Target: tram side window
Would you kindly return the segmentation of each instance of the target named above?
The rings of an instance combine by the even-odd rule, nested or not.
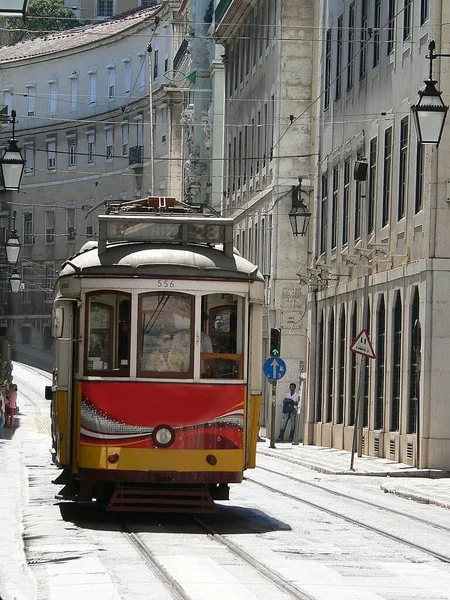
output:
[[[112,371],[116,374],[128,375],[129,371],[130,341],[130,297],[122,293],[108,292],[91,294],[87,298],[87,305],[86,322],[87,334],[86,338],[88,342],[86,352],[85,368],[86,372]]]
[[[243,336],[244,328],[244,299],[238,296],[225,295],[228,304],[224,304],[224,294],[211,294],[203,298],[202,311],[206,318],[202,319],[202,335],[206,335],[205,340],[211,340],[206,344],[202,344],[201,354],[202,362],[202,378],[243,379],[244,340]]]
[[[193,369],[193,334],[192,330],[193,314],[193,296],[173,293],[148,293],[140,296],[140,322],[141,326],[140,341],[140,369],[143,375],[149,376],[175,378],[192,377]]]

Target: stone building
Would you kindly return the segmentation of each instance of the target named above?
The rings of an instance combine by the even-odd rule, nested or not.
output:
[[[427,468],[450,469],[450,407],[447,394],[450,384],[450,372],[445,360],[450,343],[449,295],[450,251],[447,234],[450,226],[448,171],[450,140],[447,128],[439,147],[418,145],[410,111],[428,74],[428,44],[436,39],[436,52],[449,53],[449,5],[415,0],[404,2],[369,0],[362,1],[324,0],[321,17],[320,88],[317,105],[318,171],[312,270],[310,268],[308,325],[311,341],[311,354],[305,438],[306,443],[348,449],[352,447],[356,406],[358,402],[359,360],[348,348],[362,328],[367,327],[377,358],[366,361],[362,391],[361,452]],[[434,76],[448,101],[450,90],[450,60],[443,59],[434,65]],[[363,304],[368,308],[363,322]]]
[[[270,330],[279,329],[281,336],[281,356],[287,364],[287,373],[277,387],[277,403],[279,407],[291,380],[299,385],[308,352],[308,336],[306,332],[306,292],[299,284],[298,272],[306,269],[308,262],[308,237],[293,236],[288,216],[293,206],[293,191],[302,177],[302,199],[308,207],[312,208],[315,165],[313,132],[315,90],[314,55],[317,47],[314,26],[318,17],[318,3],[302,0],[242,2],[238,0],[221,0],[215,7],[215,37],[223,45],[225,66],[224,179],[222,203],[222,214],[235,220],[235,245],[244,256],[258,264],[266,279],[267,307],[265,318],[265,355],[269,356]],[[266,382],[262,423],[270,427],[271,401],[271,386]],[[277,410],[276,434],[281,411]]]
[[[171,68],[178,44],[173,25],[177,18],[171,1],[159,6],[138,10],[111,20],[2,48],[0,96],[10,115],[13,108],[17,112],[16,137],[26,160],[25,172],[19,193],[1,192],[0,233],[4,241],[12,225],[11,216],[16,212],[16,227],[22,246],[19,264],[23,285],[22,291],[15,297],[8,293],[4,268],[0,298],[0,316],[11,343],[46,351],[51,347],[50,318],[53,281],[61,263],[88,240],[97,237],[96,216],[110,200],[131,200],[154,192],[158,195],[179,195],[181,160],[168,161],[179,150],[180,140],[172,139],[171,116],[172,103],[170,92],[165,93],[166,80],[163,75]],[[0,143],[5,147],[11,134],[7,129],[1,133]],[[149,101],[150,81],[153,94]]]

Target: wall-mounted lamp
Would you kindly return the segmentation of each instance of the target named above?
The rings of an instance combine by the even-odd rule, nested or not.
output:
[[[11,292],[16,293],[21,289],[21,279],[20,274],[17,269],[18,268],[15,268],[9,279],[10,283]]]
[[[425,89],[418,91],[419,97],[417,104],[412,106],[411,110],[416,129],[419,144],[436,144],[438,147],[442,134],[448,109],[445,105],[441,97],[442,92],[439,92],[436,88],[437,80],[434,80],[432,71],[433,65],[433,61],[437,57],[450,57],[450,54],[438,54],[434,53],[435,45],[434,39],[429,44],[429,53],[426,57],[430,62],[429,79],[424,81],[425,85]]]
[[[9,235],[8,239],[6,243],[6,250],[8,263],[12,265],[16,265],[18,260],[21,247],[21,244],[16,231],[15,222],[17,214],[14,210],[12,217],[13,224],[11,229]]]
[[[25,160],[23,157],[15,139],[16,110],[12,110],[10,122],[12,123],[12,138],[0,161],[0,167],[2,172],[4,189],[8,191],[19,191],[19,189],[25,165]]]
[[[301,236],[306,235],[311,217],[312,216],[307,207],[303,202],[301,198],[302,186],[302,178],[299,178],[299,184],[292,187],[292,207],[289,213],[289,217],[292,230],[294,236],[302,235]]]

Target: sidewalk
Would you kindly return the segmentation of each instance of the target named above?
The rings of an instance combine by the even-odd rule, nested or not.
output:
[[[257,453],[273,457],[306,467],[325,474],[335,475],[370,476],[383,478],[380,482],[380,488],[387,493],[392,493],[401,497],[450,509],[450,471],[432,470],[428,469],[420,470],[414,467],[386,459],[369,456],[354,456],[354,470],[350,471],[351,453],[347,451],[315,446],[294,445],[284,442],[275,444],[276,448],[270,448],[270,439],[260,438],[257,447]]]

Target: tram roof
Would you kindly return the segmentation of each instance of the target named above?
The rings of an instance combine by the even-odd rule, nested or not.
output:
[[[77,275],[88,276],[112,276],[157,275],[166,277],[170,276],[250,279],[257,281],[264,281],[263,277],[256,266],[235,252],[230,256],[224,253],[221,245],[212,246],[191,244],[187,245],[155,244],[137,242],[133,243],[128,242],[109,244],[103,251],[99,253],[98,242],[91,241],[85,244],[80,251],[65,262],[60,271],[60,277]]]

